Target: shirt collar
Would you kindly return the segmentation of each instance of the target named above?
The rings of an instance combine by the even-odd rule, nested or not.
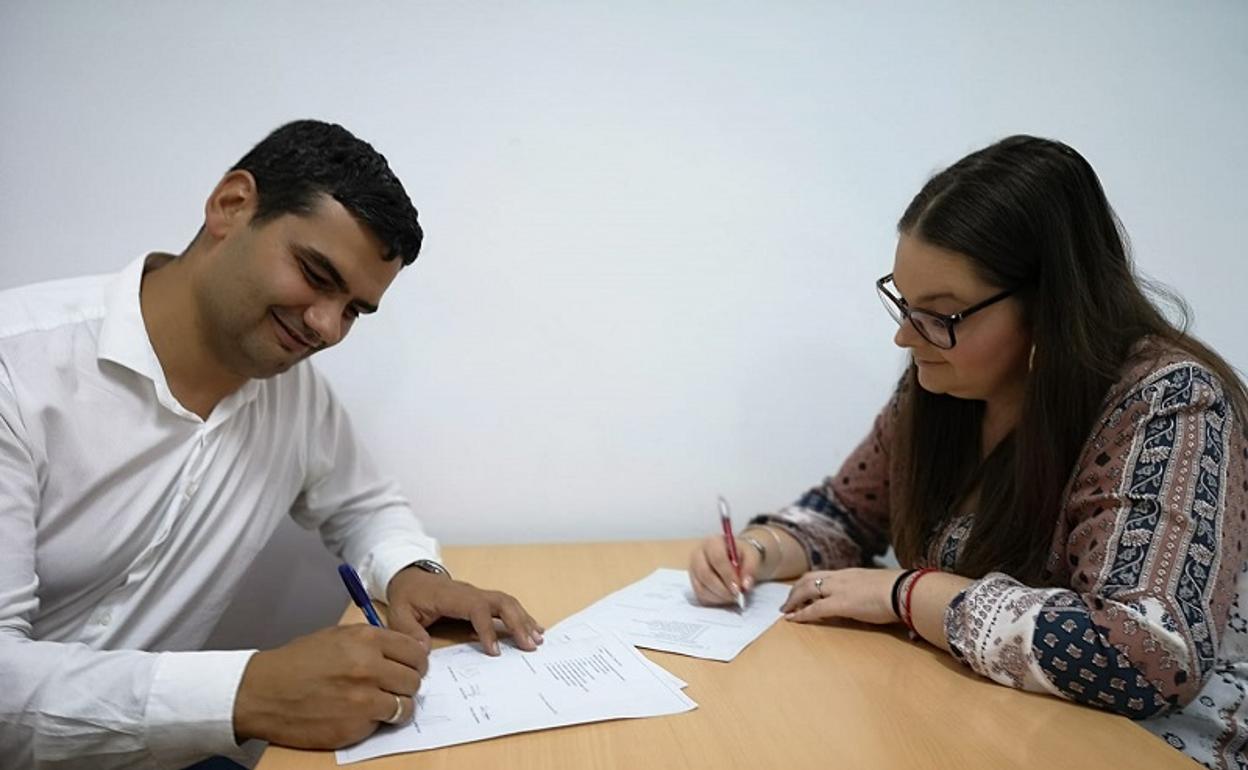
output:
[[[171,392],[163,369],[152,346],[141,311],[140,298],[141,283],[145,273],[162,265],[175,258],[169,254],[152,253],[131,262],[118,274],[106,293],[105,312],[101,327],[98,346],[98,358],[116,363],[151,381],[154,385],[157,398],[162,405],[183,417],[198,421],[199,417],[184,407]],[[249,380],[238,390],[224,398],[214,409],[208,420],[209,426],[222,422],[257,395],[259,384],[254,380]]]
[[[148,270],[168,261],[169,255],[155,253],[133,260],[116,276],[106,293],[105,312],[101,327],[98,348],[98,358],[115,362],[159,384],[165,384],[165,377],[146,330],[140,307],[140,289],[143,276]]]

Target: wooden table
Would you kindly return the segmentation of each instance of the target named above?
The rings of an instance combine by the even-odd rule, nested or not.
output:
[[[363,762],[349,767],[384,769],[462,770],[466,768],[608,770],[677,768],[727,770],[834,768],[1061,768],[1170,768],[1190,770],[1192,761],[1129,720],[1046,696],[1021,692],[984,680],[934,647],[908,641],[900,631],[852,624],[805,626],[781,620],[728,664],[645,650],[646,655],[689,683],[687,693],[700,707],[680,715],[572,726]],[[444,559],[456,577],[514,594],[540,622],[549,625],[662,566],[683,568],[694,541],[641,542],[445,548]],[[256,770],[309,770],[337,767],[332,753],[269,748]]]

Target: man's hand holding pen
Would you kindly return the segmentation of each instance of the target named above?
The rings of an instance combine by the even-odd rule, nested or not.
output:
[[[374,732],[381,723],[398,723],[410,720],[414,712],[413,697],[428,669],[429,640],[393,630],[360,624],[329,628],[299,638],[279,648],[257,652],[248,663],[235,700],[234,715],[235,738],[240,742],[254,737],[294,748],[333,749],[354,743]]]

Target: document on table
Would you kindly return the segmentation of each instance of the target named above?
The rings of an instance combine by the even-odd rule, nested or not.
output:
[[[780,609],[791,588],[785,584],[763,583],[749,592],[745,611],[734,606],[710,607],[701,605],[694,596],[687,571],[671,569],[659,569],[643,579],[609,595],[556,625],[556,629],[569,622],[589,622],[615,632],[625,641],[637,646],[721,661],[730,661],[781,617]]]
[[[410,723],[381,729],[358,744],[337,752],[338,763],[345,764],[390,754],[431,749],[515,733],[611,719],[644,717],[681,713],[698,706],[680,691],[681,683],[611,632],[588,623],[564,623],[546,633],[544,643],[534,652],[524,652],[504,644],[498,657],[486,656],[476,645],[462,644],[434,650],[429,657],[429,670],[416,697],[416,715]]]

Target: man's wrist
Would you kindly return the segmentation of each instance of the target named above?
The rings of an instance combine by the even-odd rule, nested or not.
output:
[[[258,675],[258,669],[263,667],[267,651],[258,651],[248,660],[238,685],[234,701],[232,722],[236,744],[240,744],[247,740],[263,737],[257,725],[259,710],[256,706],[256,690],[255,679]]]
[[[387,587],[387,601],[391,600],[389,594],[401,576],[406,581],[414,581],[418,584],[430,587],[445,583],[452,583],[453,579],[448,571],[444,567],[440,570],[431,569],[426,566],[430,563],[440,566],[442,565],[426,560],[420,560],[402,567],[391,579]]]
[[[413,567],[426,572],[437,575],[442,575],[448,578],[452,578],[448,569],[440,563],[431,559],[420,559],[406,566],[404,569]]]

